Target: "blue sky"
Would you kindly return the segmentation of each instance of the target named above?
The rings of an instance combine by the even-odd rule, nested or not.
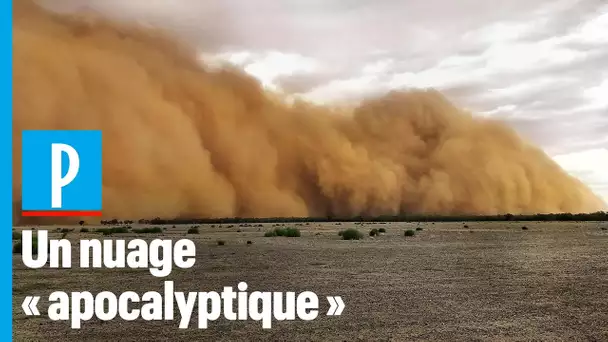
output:
[[[143,24],[158,25],[173,31],[200,49],[202,59],[209,61],[226,60],[238,65],[259,79],[266,87],[322,103],[354,101],[365,96],[408,87],[433,87],[442,90],[453,102],[479,115],[502,119],[511,124],[521,135],[539,145],[569,172],[582,180],[608,202],[608,4],[601,0],[515,0],[500,2],[481,0],[446,1],[442,0],[258,0],[224,0],[220,1],[160,0],[45,0],[58,10],[94,10],[121,19],[136,20]]]

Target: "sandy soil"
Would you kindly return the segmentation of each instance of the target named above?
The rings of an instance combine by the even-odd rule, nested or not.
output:
[[[14,341],[200,341],[204,340],[329,341],[404,341],[415,340],[438,341],[499,341],[503,340],[592,341],[608,340],[608,230],[602,230],[608,223],[546,223],[489,222],[467,223],[468,229],[461,223],[407,223],[364,225],[323,223],[298,226],[303,232],[300,238],[264,238],[263,233],[271,227],[201,226],[201,235],[187,235],[197,244],[197,262],[191,270],[174,270],[167,280],[175,280],[176,290],[201,291],[221,291],[223,286],[236,286],[239,281],[246,281],[251,289],[266,291],[313,291],[321,297],[321,314],[315,321],[273,322],[272,330],[263,330],[259,322],[231,322],[223,320],[212,322],[207,330],[200,330],[193,326],[186,330],[178,330],[178,322],[115,321],[105,322],[97,320],[85,322],[81,330],[71,330],[68,322],[54,322],[47,319],[45,297],[54,290],[99,292],[105,290],[117,293],[131,290],[141,293],[152,290],[161,291],[164,279],[151,276],[148,270],[91,270],[74,268],[70,270],[33,270],[25,268],[19,256],[14,256]],[[44,296],[38,306],[43,316],[31,318],[22,313],[21,304],[26,294]],[[340,317],[325,316],[329,305],[323,296],[340,295],[347,306]],[[367,236],[362,241],[341,241],[337,232],[350,226],[357,227]],[[182,239],[188,226],[167,227],[163,238]],[[102,236],[82,233],[78,229],[66,237],[73,241],[75,258],[78,239]],[[366,234],[372,227],[388,229],[386,234],[372,239]],[[424,227],[415,237],[403,238],[404,229]],[[152,239],[161,234],[139,234],[143,238]],[[120,234],[113,238],[131,238],[137,234]],[[223,247],[216,244],[218,238],[227,241]]]

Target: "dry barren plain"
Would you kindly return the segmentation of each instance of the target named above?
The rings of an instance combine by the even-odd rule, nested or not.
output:
[[[107,238],[97,233],[79,233],[80,226],[66,236],[73,244],[73,264],[77,266],[77,240],[85,238],[131,239],[137,236],[149,240],[161,237],[175,240],[187,237],[195,242],[197,249],[196,264],[189,270],[174,269],[167,279],[153,277],[148,270],[50,269],[30,270],[23,265],[20,255],[15,254],[13,261],[14,341],[397,341],[608,341],[608,229],[608,222],[466,222],[446,223],[396,223],[378,224],[332,223],[286,224],[300,229],[303,236],[296,238],[262,236],[273,226],[202,225],[198,235],[185,234],[189,226],[166,226],[163,234],[118,234]],[[177,291],[221,291],[224,285],[236,287],[239,281],[247,281],[250,291],[312,291],[319,294],[321,310],[319,317],[312,321],[273,322],[273,329],[263,330],[259,321],[234,322],[220,319],[204,330],[196,328],[196,312],[189,330],[178,329],[178,321],[160,322],[114,320],[106,322],[95,319],[84,323],[81,330],[72,330],[67,322],[49,320],[46,316],[48,294],[54,291],[110,291],[117,293],[131,290],[141,294],[147,291],[162,291],[164,280],[174,280]],[[38,306],[42,315],[38,317],[27,317],[20,308],[25,295],[43,295]],[[326,316],[328,295],[340,295],[347,306],[341,316]],[[358,241],[342,241],[337,231],[356,226],[366,237]],[[367,233],[373,228],[385,228],[387,233],[371,239]],[[414,237],[404,237],[404,230],[422,228]],[[225,245],[219,247],[216,240],[225,240]],[[56,232],[50,237],[58,238],[63,234]]]

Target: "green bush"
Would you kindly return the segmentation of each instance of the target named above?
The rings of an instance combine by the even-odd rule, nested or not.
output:
[[[85,228],[81,228],[80,231],[80,233],[88,233],[89,231],[89,229]]]
[[[269,231],[265,232],[264,237],[276,237],[277,235],[276,230],[271,230],[273,231]]]
[[[404,234],[404,236],[409,237],[409,236],[413,236],[415,235],[415,231],[411,229],[407,230],[406,230]]]
[[[381,228],[377,231],[380,233],[386,233],[386,229],[385,228]]]
[[[13,254],[22,254],[22,243],[23,242],[19,241],[13,246]]]
[[[111,233],[111,228],[100,228],[95,230],[96,233],[104,233],[102,234],[106,235],[106,233]]]
[[[416,231],[421,231],[424,229],[422,227],[418,227],[417,226]]]
[[[21,232],[17,232],[13,231],[12,234],[12,240],[21,240],[22,236]]]
[[[379,233],[378,229],[374,229],[376,228],[372,229],[371,229],[369,233],[369,236],[373,237],[374,236],[378,236],[379,234]]]
[[[222,246],[225,245],[225,241],[223,240],[217,240],[217,244],[218,246]]]
[[[342,233],[342,239],[345,240],[358,240],[363,238],[363,234],[356,229],[352,228],[351,228],[344,230]]]
[[[135,229],[132,231],[139,234],[156,233],[162,233],[163,231],[163,229],[159,227],[146,227],[148,228]]]
[[[301,233],[299,229],[293,228],[287,228],[283,229],[283,235],[280,236],[291,237],[300,237],[301,235]]]
[[[274,230],[266,232],[264,235],[266,237],[275,237],[279,236],[288,237],[300,237],[301,233],[299,229],[295,228],[275,228]]]
[[[343,236],[344,232],[344,230],[342,230],[338,232],[339,237],[340,236]]]
[[[129,233],[129,229],[126,227],[114,227],[112,228],[102,228],[95,230],[95,232],[100,233],[104,234],[102,235],[120,234]],[[81,231],[82,233],[82,228]]]
[[[197,227],[193,227],[188,229],[187,234],[200,234],[199,229]]]
[[[13,247],[13,254],[22,254],[23,248],[22,242],[20,239]],[[32,255],[37,255],[38,249],[38,243],[37,238],[36,236],[32,236]]]

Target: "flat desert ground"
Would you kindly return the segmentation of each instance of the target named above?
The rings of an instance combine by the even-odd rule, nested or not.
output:
[[[197,259],[193,268],[186,270],[175,269],[166,279],[153,277],[148,270],[50,269],[27,269],[18,255],[14,255],[13,302],[14,341],[405,341],[415,340],[432,341],[608,341],[608,229],[608,222],[467,222],[445,223],[392,223],[384,224],[326,223],[297,226],[303,232],[300,238],[262,237],[265,231],[272,229],[272,224],[249,227],[222,225],[201,225],[199,235],[186,235],[187,226],[167,226],[164,234],[139,234],[140,238],[151,240],[159,237],[177,239],[187,237],[196,243]],[[196,312],[189,329],[179,330],[177,321],[157,322],[117,320],[106,322],[95,319],[84,323],[81,330],[72,330],[66,321],[53,322],[46,317],[48,295],[54,291],[110,291],[117,293],[131,290],[141,294],[147,291],[163,291],[163,280],[174,280],[177,291],[221,291],[224,286],[236,287],[239,281],[247,281],[250,291],[312,291],[319,295],[321,311],[319,317],[312,321],[273,322],[273,329],[263,330],[259,321],[234,322],[220,319],[204,330],[196,328]],[[20,308],[25,295],[43,295],[38,306],[42,316],[27,317]],[[341,316],[325,316],[329,306],[324,297],[340,295],[346,306]],[[80,227],[65,237],[72,240],[74,265],[77,259],[77,240],[85,238],[105,238],[101,234],[79,233]],[[366,235],[359,241],[341,241],[337,231],[354,226]],[[371,228],[386,228],[387,234],[371,239],[367,234]],[[414,237],[404,238],[404,230],[422,228]],[[132,239],[138,234],[119,234],[110,238]],[[217,246],[218,239],[225,240],[225,245]],[[52,233],[51,238],[59,238],[61,233]]]

